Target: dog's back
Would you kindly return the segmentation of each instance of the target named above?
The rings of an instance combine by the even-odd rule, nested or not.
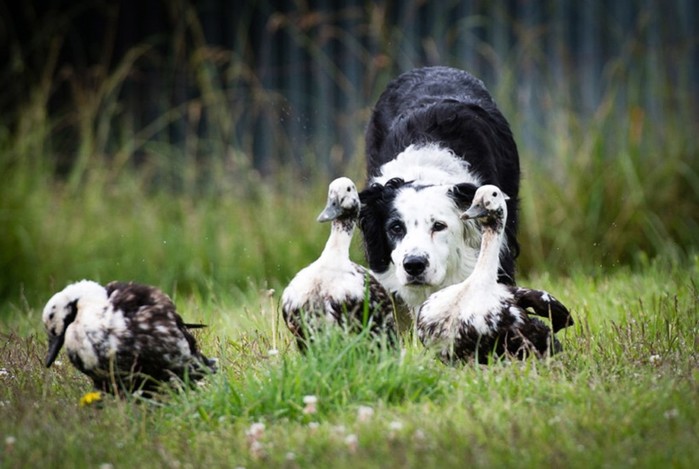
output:
[[[460,107],[462,117],[469,114],[479,114],[478,109],[485,111],[486,117],[494,123],[506,129],[505,142],[514,152],[513,156],[517,159],[517,149],[506,121],[499,111],[482,81],[467,72],[453,68],[440,66],[420,68],[404,73],[389,83],[377,102],[366,130],[367,172],[370,178],[376,176],[381,166],[392,159],[411,144],[435,142],[440,143],[441,139],[454,140],[454,136],[448,135]]]

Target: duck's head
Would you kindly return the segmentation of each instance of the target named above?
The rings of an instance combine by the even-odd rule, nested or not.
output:
[[[107,290],[95,281],[83,280],[68,286],[61,291],[53,295],[44,308],[42,318],[49,340],[49,348],[45,363],[46,367],[51,366],[63,345],[67,328],[76,318],[78,311],[78,303],[84,299],[98,299],[107,301]]]
[[[462,220],[477,220],[484,226],[493,228],[499,230],[503,228],[507,217],[507,206],[506,202],[510,198],[500,190],[500,188],[494,185],[484,185],[477,189],[470,207],[460,215]]]
[[[341,219],[354,219],[358,217],[360,208],[360,199],[355,185],[353,181],[346,177],[341,177],[331,182],[329,186],[326,206],[317,219],[320,222],[324,222]]]

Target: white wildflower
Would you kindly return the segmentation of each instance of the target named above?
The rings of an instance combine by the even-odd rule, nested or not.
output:
[[[358,421],[363,422],[367,422],[372,418],[374,414],[374,409],[369,406],[365,406],[361,405],[363,406],[359,406],[357,415]]]
[[[650,356],[649,360],[650,364],[657,365],[661,364],[662,358],[661,356],[657,354],[654,354]]]
[[[246,431],[246,435],[250,441],[255,441],[259,439],[264,435],[265,427],[264,423],[260,422],[256,422],[251,424],[250,428]]]
[[[265,450],[263,443],[257,440],[253,440],[250,444],[249,450],[253,458],[257,459],[261,459],[267,456]]]
[[[305,405],[303,412],[305,414],[313,414],[317,412],[317,404],[318,400],[316,396],[312,395],[307,395],[303,397],[303,402]]]
[[[346,429],[345,426],[341,425],[337,425],[332,428],[333,432],[337,435],[342,435],[346,433]]]
[[[388,435],[389,439],[395,439],[397,435],[397,433],[401,431],[405,425],[400,421],[395,420],[389,423],[389,433]]]
[[[665,418],[669,420],[672,419],[677,418],[679,415],[679,411],[675,408],[674,408],[667,411],[663,414]]]
[[[355,453],[358,448],[359,443],[358,438],[356,434],[349,434],[345,437],[344,442],[345,444],[350,451],[350,452]]]
[[[400,421],[395,420],[395,421],[390,422],[389,427],[390,430],[395,431],[399,431],[403,429],[404,424]]]

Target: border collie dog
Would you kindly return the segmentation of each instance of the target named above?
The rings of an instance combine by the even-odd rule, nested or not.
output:
[[[478,255],[481,235],[477,221],[463,223],[458,216],[470,206],[477,187],[487,184],[495,184],[509,195],[506,240],[500,253],[499,282],[514,285],[515,260],[519,250],[517,239],[517,204],[520,176],[518,151],[509,126],[482,82],[465,71],[447,67],[426,67],[407,72],[390,82],[376,104],[365,134],[366,141],[368,184],[360,195],[362,202],[360,221],[366,256],[370,267],[387,289],[396,294],[413,313],[435,291],[464,280],[473,271]]]

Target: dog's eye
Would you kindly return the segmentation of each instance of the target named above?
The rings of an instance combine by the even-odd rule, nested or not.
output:
[[[404,234],[405,230],[403,224],[397,221],[396,221],[388,225],[388,231],[391,235],[396,236],[401,236]]]
[[[445,223],[438,221],[433,224],[432,229],[433,232],[437,232],[445,230],[447,227],[447,225]]]

